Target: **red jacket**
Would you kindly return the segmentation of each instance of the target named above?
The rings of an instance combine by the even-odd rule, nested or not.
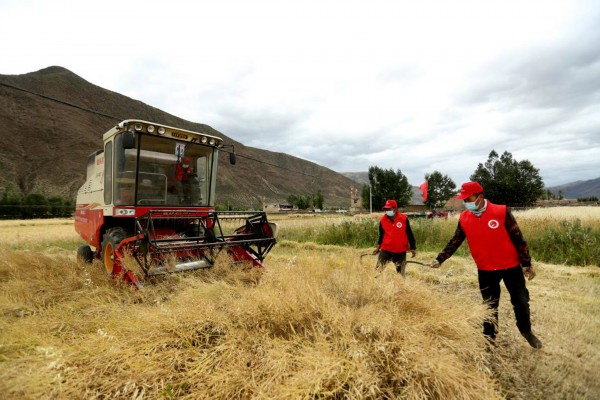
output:
[[[190,178],[189,177],[192,172],[193,171],[191,167],[184,168],[181,164],[177,164],[176,166],[176,170],[175,175],[177,181],[186,181]]]
[[[392,223],[391,219],[386,215],[382,215],[380,222],[381,226],[384,231],[383,241],[379,247],[383,250],[395,253],[407,252],[409,246],[407,233],[406,232],[406,215],[399,212],[397,212]]]
[[[477,265],[477,268],[481,270],[498,270],[511,268],[520,265],[520,260],[516,249],[510,238],[504,224],[506,213],[506,205],[494,205],[488,200],[486,209],[480,217],[467,210],[461,213],[460,218],[460,225],[466,236],[472,256]]]

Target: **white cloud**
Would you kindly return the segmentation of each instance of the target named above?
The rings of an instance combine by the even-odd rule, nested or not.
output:
[[[339,171],[365,170],[371,165],[402,170],[415,185],[434,168],[449,175],[459,183],[467,179],[479,162],[484,162],[491,150],[512,152],[516,159],[530,159],[549,185],[597,177],[600,164],[600,123],[597,112],[600,105],[600,55],[596,45],[600,36],[600,7],[595,1],[431,1],[379,1],[368,3],[355,1],[283,2],[274,0],[238,1],[116,1],[20,0],[0,3],[0,35],[5,39],[0,44],[0,74],[21,74],[56,64],[68,68],[90,82],[137,99],[181,117],[208,124],[242,143],[305,158]]]

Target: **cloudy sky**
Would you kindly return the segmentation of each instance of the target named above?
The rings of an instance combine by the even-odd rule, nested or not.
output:
[[[22,74],[54,65],[65,67],[92,83],[139,100],[183,118],[210,125],[244,144],[290,154],[318,163],[337,171],[366,171],[371,165],[402,170],[412,184],[421,184],[425,173],[438,170],[460,183],[467,180],[480,162],[485,162],[491,150],[511,152],[516,160],[529,159],[539,170],[547,186],[600,177],[600,2],[595,0],[407,1],[304,0],[134,1],[0,0],[0,74]]]

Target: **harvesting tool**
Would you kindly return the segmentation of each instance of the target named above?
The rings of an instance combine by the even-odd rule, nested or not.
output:
[[[420,261],[408,260],[403,260],[401,264],[400,268],[400,273],[404,278],[405,274],[406,266],[409,263],[411,263],[423,266],[429,266],[428,264]],[[360,255],[360,259],[361,265],[363,261],[363,257],[368,256],[373,256],[377,254],[371,253],[365,253]],[[378,272],[382,272],[385,267],[385,266],[382,268],[376,267],[376,268]]]
[[[234,263],[245,262],[260,268],[265,257],[275,244],[276,224],[269,223],[265,212],[235,212],[215,211],[215,192],[219,149],[224,147],[222,138],[140,120],[124,120],[103,135],[104,148],[91,154],[87,161],[87,177],[77,196],[75,216],[75,229],[88,244],[80,247],[77,253],[80,260],[91,263],[94,258],[101,260],[106,273],[140,286],[139,280],[131,270],[126,268],[124,261],[126,254],[130,255],[147,277],[174,272],[211,267],[219,254],[225,251]],[[230,162],[235,165],[235,154],[230,152]]]

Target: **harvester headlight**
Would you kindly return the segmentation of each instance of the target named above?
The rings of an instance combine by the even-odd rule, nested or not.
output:
[[[165,133],[165,128],[163,127],[159,127],[157,132],[158,132],[159,135],[164,135]]]
[[[216,142],[214,138],[211,138],[209,142],[209,145],[214,146]]]
[[[131,208],[114,208],[113,215],[116,217],[124,217],[135,216],[135,209]]]
[[[147,132],[149,133],[153,133],[155,129],[156,128],[152,125],[148,125],[147,128]]]
[[[205,138],[204,135],[201,139],[201,143],[206,144],[208,140],[206,136]]]
[[[137,123],[134,125],[134,129],[137,131],[141,131],[142,129],[142,125],[141,123]]]

